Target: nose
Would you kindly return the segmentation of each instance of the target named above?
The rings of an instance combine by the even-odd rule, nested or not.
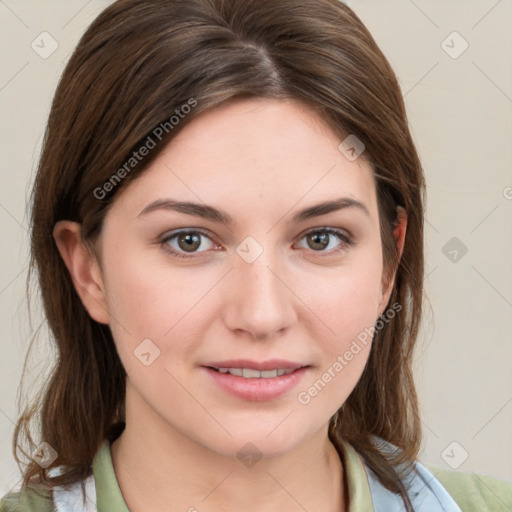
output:
[[[262,254],[249,264],[241,257],[236,256],[233,267],[224,286],[227,291],[227,299],[223,309],[224,313],[224,320],[228,328],[234,331],[249,333],[251,337],[259,340],[271,338],[281,334],[296,322],[297,318],[296,305],[298,300],[291,287],[285,269],[285,262],[279,261],[273,250],[265,249]]]

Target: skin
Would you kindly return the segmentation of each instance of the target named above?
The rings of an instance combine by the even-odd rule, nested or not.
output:
[[[109,324],[127,375],[125,432],[111,445],[114,467],[125,500],[131,511],[216,511],[237,509],[247,511],[348,511],[342,461],[327,436],[328,421],[353,390],[367,362],[370,342],[307,405],[299,403],[297,394],[309,388],[385,310],[394,280],[385,283],[375,184],[371,168],[362,156],[351,162],[338,148],[340,141],[316,114],[297,102],[253,99],[233,101],[201,115],[186,126],[139,178],[121,191],[105,219],[95,254],[85,252],[76,222],[62,221],[55,226],[54,237],[85,307],[96,321]],[[276,401],[248,401],[226,394],[200,366],[203,362],[243,358],[261,361],[279,357],[311,366],[296,388]],[[137,216],[151,202],[163,198],[204,203],[226,211],[236,222],[231,226],[164,209]],[[292,215],[305,207],[340,197],[354,198],[366,205],[369,215],[352,206],[292,225]],[[337,228],[351,234],[355,244],[348,246],[331,234],[323,250],[306,236],[313,228]],[[178,238],[162,243],[164,237],[186,227],[208,232],[192,254]],[[253,263],[247,263],[235,250],[250,235],[264,250]],[[149,366],[143,365],[133,352],[148,337],[161,352]],[[263,457],[253,467],[246,467],[235,455],[248,441],[255,445]],[[398,250],[402,252],[407,220],[402,214],[394,232]],[[192,258],[176,258],[164,250],[166,245]]]

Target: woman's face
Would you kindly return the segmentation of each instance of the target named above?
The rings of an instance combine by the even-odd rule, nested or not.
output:
[[[340,142],[315,114],[294,102],[257,99],[232,102],[199,116],[178,135],[150,167],[121,193],[105,219],[98,247],[101,254],[101,277],[108,313],[108,321],[127,375],[127,402],[141,430],[172,432],[219,453],[233,456],[248,442],[265,454],[285,453],[320,432],[355,387],[370,353],[371,337],[367,335],[386,305],[389,291],[382,288],[383,267],[375,184],[370,166],[361,158],[348,158],[338,148]],[[241,372],[237,368],[292,371],[289,375]],[[312,207],[339,200],[339,208]],[[224,374],[213,367],[235,368]],[[195,203],[191,205],[173,208],[173,203]]]

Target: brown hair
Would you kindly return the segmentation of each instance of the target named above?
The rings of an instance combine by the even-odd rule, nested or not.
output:
[[[82,304],[51,235],[56,222],[64,219],[81,222],[83,239],[91,243],[100,232],[104,216],[120,190],[144,171],[174,135],[201,113],[233,98],[290,98],[310,106],[342,140],[352,133],[365,145],[364,157],[372,166],[376,182],[385,270],[396,277],[389,303],[399,303],[403,309],[376,332],[367,365],[353,392],[330,422],[329,437],[339,451],[341,439],[349,441],[388,489],[402,495],[408,510],[412,509],[401,478],[410,471],[421,446],[421,428],[412,370],[412,357],[422,311],[424,178],[421,164],[411,136],[401,92],[394,72],[365,26],[350,8],[336,0],[118,0],[103,11],[85,32],[66,66],[55,93],[31,200],[31,276],[36,271],[46,315],[59,355],[47,385],[20,417],[14,436],[14,455],[20,465],[21,437],[25,437],[32,449],[36,446],[30,433],[30,422],[40,413],[40,437],[59,453],[52,466],[65,466],[67,473],[52,479],[31,459],[24,472],[24,483],[39,480],[51,486],[72,483],[90,474],[91,462],[104,438],[113,440],[123,428],[126,373],[117,354],[109,326],[94,322]],[[96,191],[105,185],[152,133],[192,98],[198,103],[174,127],[165,130],[156,147],[100,200]],[[402,256],[399,260],[393,234],[399,205],[407,212],[407,233]],[[375,443],[375,435],[400,448],[389,455]]]

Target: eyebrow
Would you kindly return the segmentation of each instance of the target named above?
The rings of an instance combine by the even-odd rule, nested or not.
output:
[[[137,218],[141,217],[158,210],[176,211],[182,213],[198,217],[225,225],[234,225],[234,219],[227,212],[220,210],[208,205],[191,202],[178,201],[170,199],[159,199],[154,201],[149,204],[138,214]],[[297,223],[333,212],[349,208],[355,208],[362,212],[367,216],[370,217],[369,211],[365,204],[355,199],[347,197],[342,197],[333,200],[329,200],[306,208],[294,214],[291,220],[292,223]]]

